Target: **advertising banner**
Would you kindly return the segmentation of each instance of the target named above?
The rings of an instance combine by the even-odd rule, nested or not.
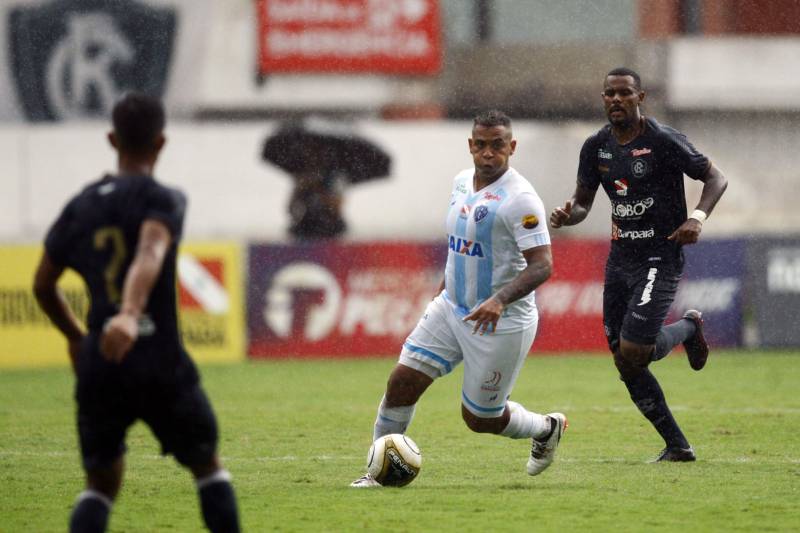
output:
[[[339,244],[310,243],[294,245],[252,245],[249,252],[249,277],[247,303],[248,354],[253,357],[322,356],[367,356],[397,354],[405,338],[413,328],[442,279],[446,248],[442,245],[403,243]]]
[[[262,74],[277,72],[355,72],[401,74],[436,74],[441,66],[441,33],[438,0],[257,0],[259,29],[260,70]]]
[[[539,326],[533,348],[533,353],[559,351],[586,351],[607,350],[602,318],[603,306],[603,279],[604,267],[609,248],[609,242],[605,240],[555,240],[552,245],[554,268],[551,278],[536,290],[536,301],[540,315]]]
[[[686,262],[683,276],[668,322],[678,319],[687,309],[697,309],[702,311],[705,325],[704,334],[711,345],[715,347],[737,347],[743,344],[743,297],[747,268],[746,254],[747,241],[740,239],[720,239],[718,240],[701,240],[696,244],[684,247]]]
[[[223,243],[202,243],[183,246],[179,258],[179,278],[178,283],[181,326],[185,345],[197,362],[236,360],[244,357],[241,249],[237,244]],[[0,262],[3,266],[3,275],[0,279],[0,367],[35,367],[68,363],[66,343],[39,308],[32,293],[33,274],[42,252],[40,246],[0,246]],[[69,269],[58,283],[72,309],[81,320],[87,315],[89,301],[82,280]]]
[[[758,333],[759,345],[766,347],[800,347],[800,288],[800,238],[759,238],[750,241],[747,253],[750,276],[749,284],[752,289],[750,297]]]

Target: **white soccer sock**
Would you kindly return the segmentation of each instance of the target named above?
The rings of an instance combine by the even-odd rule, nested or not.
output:
[[[219,469],[213,473],[203,478],[195,480],[195,483],[198,490],[199,491],[203,490],[205,487],[214,483],[222,482],[231,483],[232,478],[231,474],[227,470],[223,469]]]
[[[96,499],[102,503],[110,510],[113,505],[113,501],[108,497],[102,493],[98,491],[91,489],[86,489],[77,496],[76,502],[76,506],[82,501],[86,499]]]
[[[381,401],[378,411],[375,423],[373,437],[373,441],[387,434],[400,433],[405,433],[413,417],[415,410],[415,405],[394,407],[386,407],[385,395]]]
[[[547,434],[551,429],[549,417],[528,411],[521,404],[508,400],[507,405],[510,411],[510,416],[509,423],[500,435],[514,439],[531,438],[539,438]]]

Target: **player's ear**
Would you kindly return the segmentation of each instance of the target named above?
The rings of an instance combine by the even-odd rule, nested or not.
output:
[[[646,95],[645,91],[639,91],[639,102],[640,104],[644,102]]]
[[[115,150],[119,149],[117,140],[116,135],[114,131],[110,131],[107,135],[108,140],[110,144]]]
[[[510,155],[513,155],[514,152],[516,147],[517,143],[516,139],[512,139],[510,143]]]
[[[155,142],[155,149],[156,153],[160,152],[166,143],[166,136],[162,133],[160,133],[156,139]]]

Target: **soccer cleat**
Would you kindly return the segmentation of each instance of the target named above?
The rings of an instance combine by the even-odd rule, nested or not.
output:
[[[655,463],[658,462],[692,462],[696,460],[696,457],[693,449],[691,446],[688,448],[665,447],[655,459],[649,462]]]
[[[561,413],[550,413],[546,415],[555,421],[555,426],[549,436],[543,440],[532,439],[532,445],[531,454],[527,464],[527,473],[532,476],[538,475],[543,471],[550,466],[554,459],[555,453],[563,433],[568,428],[568,423],[565,415]]]
[[[683,342],[691,368],[697,371],[701,370],[706,364],[709,353],[709,349],[703,333],[703,327],[702,312],[695,310],[689,310],[684,313],[683,318],[693,321],[696,327],[696,331],[690,338]]]
[[[367,488],[380,487],[381,485],[368,473],[367,473],[351,483],[349,487],[358,488]]]

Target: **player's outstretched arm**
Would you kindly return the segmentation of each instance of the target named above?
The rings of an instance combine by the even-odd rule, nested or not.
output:
[[[571,199],[566,202],[564,206],[554,208],[550,216],[550,226],[555,229],[565,226],[569,226],[577,224],[585,219],[592,207],[596,192],[596,189],[593,190],[584,186],[579,183],[576,187],[575,191]]]
[[[480,332],[481,335],[495,330],[502,312],[507,305],[529,294],[550,277],[553,264],[550,244],[527,249],[522,252],[527,262],[527,266],[515,278],[486,300],[463,319],[463,321],[475,321],[473,333]]]
[[[33,292],[38,303],[43,311],[68,341],[68,349],[73,371],[76,369],[76,361],[81,342],[85,334],[80,323],[66,301],[58,287],[57,283],[64,271],[64,267],[54,263],[45,250],[38,266],[34,278]]]
[[[692,244],[698,241],[704,222],[726,190],[728,184],[727,179],[721,171],[710,163],[709,167],[702,179],[704,183],[700,199],[694,211],[690,214],[688,219],[667,238],[673,240],[681,244]]]
[[[148,219],[142,224],[136,254],[125,278],[120,312],[110,319],[104,329],[100,344],[101,352],[109,359],[116,362],[121,361],[132,347],[138,336],[138,321],[146,306],[151,291],[158,277],[171,242],[171,233],[165,224],[155,219]]]

